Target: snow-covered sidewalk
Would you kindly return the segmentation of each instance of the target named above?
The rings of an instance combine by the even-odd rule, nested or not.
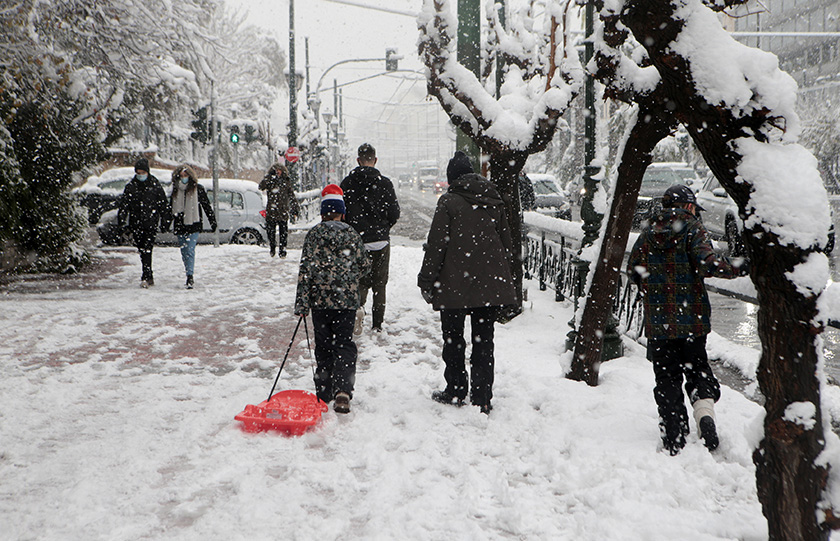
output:
[[[393,246],[385,331],[361,336],[353,412],[343,417],[329,411],[318,429],[297,438],[242,432],[233,418],[246,404],[265,400],[296,321],[292,313],[299,250],[291,250],[288,260],[269,259],[266,248],[238,246],[198,246],[195,290],[185,291],[179,251],[170,247],[155,249],[155,288],[139,289],[139,257],[130,249],[107,250],[104,256],[129,263],[89,288],[7,294],[1,297],[3,318],[0,341],[0,537],[11,540],[134,539],[223,540],[441,539],[660,540],[767,539],[767,530],[756,495],[751,450],[760,431],[761,408],[727,387],[718,406],[721,448],[712,455],[699,443],[693,425],[687,448],[676,458],[660,452],[652,373],[641,346],[628,341],[628,356],[603,364],[598,388],[563,379],[569,357],[561,355],[572,308],[530,285],[530,307],[511,323],[496,326],[496,374],[494,410],[488,418],[473,407],[453,408],[430,401],[430,393],[443,385],[438,316],[423,302],[414,284],[423,253],[417,246]],[[296,342],[277,389],[312,389],[312,359],[303,340]]]

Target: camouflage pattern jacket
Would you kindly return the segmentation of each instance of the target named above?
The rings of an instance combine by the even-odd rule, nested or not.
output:
[[[324,221],[312,228],[306,236],[302,250],[294,314],[299,315],[307,315],[310,309],[356,309],[360,306],[359,289],[359,281],[370,272],[370,264],[361,237],[348,223],[337,221]]]
[[[706,335],[710,332],[710,315],[711,309],[703,277],[733,278],[742,275],[727,258],[717,256],[713,249],[709,233],[699,219],[683,209],[668,208],[662,210],[640,234],[631,252],[627,269],[630,275],[640,287],[644,296],[646,336],[652,339],[672,339]]]

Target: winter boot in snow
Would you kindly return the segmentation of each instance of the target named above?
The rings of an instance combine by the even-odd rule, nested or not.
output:
[[[697,400],[693,405],[695,419],[700,437],[709,451],[714,451],[719,445],[719,438],[716,430],[714,406],[714,400],[710,398]]]
[[[439,391],[439,390],[433,392],[431,396],[432,399],[437,402],[448,405],[454,405],[459,407],[464,405],[464,399],[457,396],[447,390]]]
[[[336,394],[334,402],[334,412],[341,413],[345,414],[350,412],[350,397],[348,393],[344,392],[340,392]]]
[[[187,275],[185,287],[187,288],[185,289],[193,289],[194,286],[194,282],[193,275]]]

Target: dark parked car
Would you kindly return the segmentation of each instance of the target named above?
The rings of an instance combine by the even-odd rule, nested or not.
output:
[[[87,210],[89,223],[94,226],[105,212],[117,208],[119,198],[122,194],[125,186],[135,174],[133,167],[122,167],[107,170],[97,176],[90,176],[83,185],[72,190],[73,193]],[[163,169],[154,168],[149,172],[157,178],[166,189],[171,189],[171,171]]]
[[[554,176],[550,174],[543,174],[531,173],[526,175],[532,184],[534,194],[536,211],[559,218],[571,220],[571,206],[568,195],[560,186],[558,182]]]
[[[632,229],[639,229],[647,220],[661,209],[661,198],[667,188],[675,184],[689,184],[680,174],[669,166],[654,164],[649,166],[645,172],[640,189],[635,213],[633,218]]]

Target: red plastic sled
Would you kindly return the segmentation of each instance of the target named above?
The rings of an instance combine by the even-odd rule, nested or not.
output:
[[[309,428],[315,425],[320,421],[322,413],[328,410],[327,404],[310,392],[299,390],[286,390],[274,394],[269,400],[256,405],[246,405],[244,410],[239,414],[235,416],[235,420],[243,422],[243,430],[250,432],[273,430],[284,432],[288,435],[297,436],[301,435]]]

